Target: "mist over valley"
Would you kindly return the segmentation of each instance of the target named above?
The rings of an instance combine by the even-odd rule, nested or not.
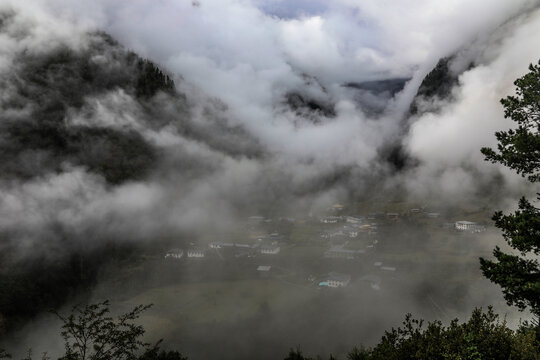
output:
[[[515,211],[519,196],[535,197],[534,184],[505,166],[487,161],[480,148],[498,148],[495,132],[514,127],[499,100],[515,93],[515,80],[525,74],[529,65],[539,63],[540,10],[538,1],[416,2],[339,1],[217,0],[152,2],[3,0],[0,9],[0,347],[21,358],[31,351],[58,359],[66,349],[60,333],[62,321],[49,310],[67,313],[73,305],[109,300],[112,314],[120,314],[140,304],[154,304],[136,320],[146,329],[144,340],[194,359],[282,359],[293,348],[312,356],[345,358],[354,346],[375,346],[386,330],[400,326],[407,312],[427,321],[467,320],[474,308],[492,306],[514,329],[532,314],[509,306],[500,287],[483,276],[478,258],[491,258],[495,246],[512,252],[492,218],[495,211]]]

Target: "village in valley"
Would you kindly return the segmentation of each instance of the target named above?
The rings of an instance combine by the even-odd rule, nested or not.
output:
[[[127,260],[109,271],[109,278],[95,292],[96,296],[113,292],[119,295],[115,300],[127,308],[136,304],[151,303],[156,305],[143,317],[154,340],[169,336],[177,336],[200,345],[198,335],[204,334],[225,346],[224,333],[231,342],[235,333],[245,331],[261,341],[286,336],[300,336],[302,328],[320,326],[350,329],[346,341],[353,342],[357,330],[372,326],[379,328],[393,326],[402,319],[404,309],[426,319],[451,319],[466,313],[472,304],[484,304],[487,298],[497,306],[505,306],[502,297],[497,303],[490,293],[498,294],[483,277],[479,268],[479,256],[490,256],[495,240],[502,238],[489,219],[494,210],[480,205],[438,206],[384,201],[340,204],[336,202],[314,211],[288,212],[277,210],[244,215],[227,231],[209,226],[207,231],[155,240],[159,246],[142,248]],[[287,323],[288,335],[267,333],[263,327],[252,335],[253,324],[272,324],[268,329],[285,326],[282,322]],[[377,332],[362,334],[368,342]]]
[[[441,213],[429,210],[425,207],[411,208],[398,212],[373,212],[365,214],[351,214],[343,204],[334,204],[318,215],[310,214],[302,218],[285,217],[271,218],[260,216],[248,216],[239,232],[210,241],[191,242],[182,248],[172,248],[164,253],[165,262],[181,262],[188,266],[197,262],[233,262],[237,265],[244,264],[246,271],[261,279],[273,279],[321,290],[327,288],[331,289],[361,286],[377,291],[399,280],[401,271],[406,270],[418,260],[419,252],[429,257],[435,247],[439,255],[442,246],[448,248],[446,255],[462,256],[469,246],[466,242],[475,242],[475,237],[486,231],[486,220],[480,222],[465,220],[450,221]]]

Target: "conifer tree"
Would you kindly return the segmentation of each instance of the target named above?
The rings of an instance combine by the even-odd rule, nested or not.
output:
[[[521,310],[527,308],[534,314],[537,320],[540,315],[540,265],[538,258],[540,251],[540,209],[523,196],[519,201],[518,210],[511,214],[506,215],[499,211],[494,214],[493,219],[497,227],[502,230],[503,237],[510,246],[520,254],[509,254],[496,247],[493,252],[496,261],[480,258],[482,273],[489,279],[502,287],[504,296],[508,304],[517,306]],[[516,95],[507,97],[501,100],[504,110],[505,118],[510,118],[517,124],[517,128],[495,133],[498,142],[497,151],[490,148],[481,148],[486,160],[496,163],[500,163],[516,171],[531,182],[535,183],[540,181],[540,61],[539,65],[529,65],[529,72],[514,82],[516,86]],[[537,200],[540,200],[540,194],[537,194]]]

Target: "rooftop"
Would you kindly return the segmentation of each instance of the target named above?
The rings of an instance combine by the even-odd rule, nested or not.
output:
[[[336,272],[330,272],[328,275],[328,280],[331,281],[335,281],[346,282],[350,281],[351,277],[350,275]]]

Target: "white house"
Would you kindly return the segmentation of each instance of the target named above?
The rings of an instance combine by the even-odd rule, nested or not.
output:
[[[346,221],[346,222],[355,224],[359,224],[363,223],[363,218],[355,217],[351,216],[347,216]]]
[[[338,287],[343,287],[347,286],[350,282],[351,278],[351,276],[347,274],[343,274],[335,272],[330,272],[327,277],[326,284],[327,282],[326,286],[331,287],[337,288]]]
[[[191,249],[187,250],[187,257],[190,258],[201,258],[205,257],[205,251],[201,249]]]
[[[339,216],[327,216],[320,219],[321,224],[322,223],[336,223],[342,220],[343,219]]]
[[[460,231],[480,232],[485,231],[485,226],[478,224],[474,222],[466,221],[457,221],[455,224],[455,228]]]
[[[166,253],[165,258],[179,259],[183,257],[184,253],[183,250],[179,249],[171,249]]]
[[[260,250],[261,254],[275,255],[279,253],[280,251],[280,247],[276,244],[264,244],[266,245],[261,245]]]
[[[455,224],[455,228],[458,230],[468,230],[472,228],[473,226],[477,225],[477,223],[468,221],[457,221]]]

